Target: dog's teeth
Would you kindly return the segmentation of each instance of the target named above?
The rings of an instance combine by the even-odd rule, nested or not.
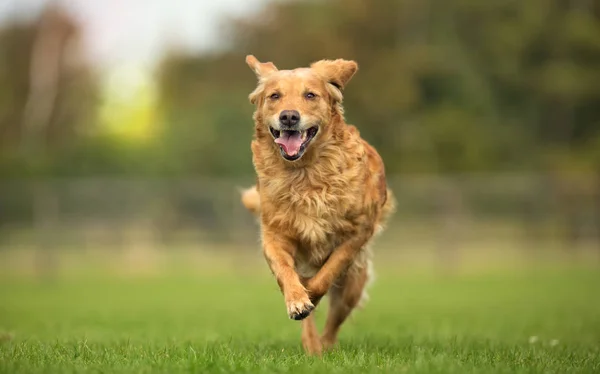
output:
[[[307,132],[305,131],[303,131],[301,137],[302,140],[306,140],[307,136]]]

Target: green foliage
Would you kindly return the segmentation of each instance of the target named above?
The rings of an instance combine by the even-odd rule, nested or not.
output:
[[[9,24],[0,29],[0,177],[48,175],[68,167],[68,155],[71,149],[83,146],[96,122],[96,107],[98,103],[98,86],[90,67],[83,63],[74,63],[68,60],[82,51],[74,44],[68,45],[72,41],[76,41],[80,31],[78,26],[65,14],[50,6],[39,21],[31,23],[21,23]],[[40,46],[40,62],[34,64],[35,46]]]
[[[224,127],[248,141],[250,110],[243,94],[251,92],[254,82],[242,59],[250,52],[263,60],[273,61],[282,68],[305,66],[316,59],[341,57],[358,60],[360,71],[346,90],[345,101],[349,122],[357,124],[363,135],[381,151],[390,172],[454,172],[537,169],[562,165],[546,162],[563,154],[574,161],[587,158],[589,167],[600,164],[587,153],[579,151],[595,143],[600,134],[600,27],[598,6],[590,2],[539,0],[521,2],[460,0],[394,1],[295,1],[270,4],[258,17],[234,21],[230,32],[235,38],[229,51],[220,56],[172,56],[167,59],[161,84],[167,118],[186,118],[181,122],[197,122],[216,145],[198,146],[200,153],[219,154],[211,161],[230,171],[248,153],[247,148],[230,147],[229,156],[217,152],[224,145],[219,135]],[[218,116],[220,103],[228,108],[229,116]]]
[[[234,175],[252,174],[249,144],[252,133],[252,107],[246,98],[257,82],[243,60],[249,52],[284,69],[305,66],[318,59],[341,57],[358,61],[360,70],[345,92],[346,117],[383,154],[389,173],[447,173],[493,171],[600,170],[597,146],[600,133],[600,4],[587,0],[540,0],[518,1],[492,0],[374,0],[296,0],[270,3],[259,14],[226,22],[228,38],[219,52],[192,55],[176,52],[165,55],[157,70],[159,134],[151,145],[115,145],[98,139],[90,129],[94,103],[80,100],[87,89],[66,85],[64,97],[73,100],[55,121],[61,129],[60,143],[80,150],[83,159],[90,160],[88,172],[171,174]],[[0,127],[2,148],[18,140],[27,86],[27,69],[33,29],[16,25],[0,34]],[[62,155],[45,155],[56,168],[78,174],[82,168],[55,164],[71,153],[56,147],[52,152]],[[84,146],[90,142],[98,145],[98,155],[85,154]],[[114,148],[122,148],[124,154],[112,160]],[[157,161],[137,169],[146,160]],[[14,155],[4,155],[5,160],[14,160]],[[81,137],[75,128],[86,129]]]
[[[254,82],[254,76],[240,67],[245,66],[244,61],[227,55],[217,57],[207,57],[198,60],[185,56],[170,56],[164,60],[159,71],[158,81],[161,95],[161,105],[165,127],[160,137],[161,145],[181,173],[192,172],[214,175],[230,175],[249,174],[252,169],[250,146],[250,141],[252,134],[252,108],[246,99]]]
[[[26,100],[26,93],[28,90],[28,70],[31,52],[29,47],[32,45],[34,37],[34,29],[25,25],[15,25],[0,31],[0,150],[4,149],[15,143],[19,140],[21,132],[19,126],[23,119],[22,118]]]

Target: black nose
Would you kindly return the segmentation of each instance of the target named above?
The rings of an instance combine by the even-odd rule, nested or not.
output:
[[[289,127],[294,126],[298,123],[300,119],[300,115],[298,111],[294,110],[285,110],[280,113],[279,119],[282,126],[286,126]]]

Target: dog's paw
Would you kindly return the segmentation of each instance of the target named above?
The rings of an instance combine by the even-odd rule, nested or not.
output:
[[[329,337],[327,336],[323,336],[321,339],[322,347],[324,351],[328,351],[332,350],[336,347],[338,343],[336,338]]]
[[[309,340],[307,339],[303,339],[302,344],[303,344],[303,348],[306,354],[310,356],[321,356],[323,352],[323,346],[320,340],[318,338],[316,339]]]
[[[306,299],[302,300],[293,300],[286,303],[289,318],[295,320],[301,320],[309,316],[312,311],[315,307],[307,297]]]

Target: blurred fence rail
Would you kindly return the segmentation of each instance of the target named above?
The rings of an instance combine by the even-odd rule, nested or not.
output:
[[[33,246],[47,248],[125,247],[142,243],[166,249],[179,245],[207,248],[219,244],[235,250],[250,246],[258,247],[258,231],[256,221],[240,204],[238,187],[251,185],[253,180],[213,179],[198,178],[170,180],[126,179],[93,179],[7,180],[0,182],[0,249]],[[390,183],[398,201],[398,211],[380,241],[379,250],[401,251],[424,246],[432,246],[445,251],[463,247],[516,246],[538,250],[548,247],[561,248],[567,251],[585,248],[600,251],[600,184],[594,176],[584,176],[567,181],[540,175],[465,175],[444,177],[391,177]]]

